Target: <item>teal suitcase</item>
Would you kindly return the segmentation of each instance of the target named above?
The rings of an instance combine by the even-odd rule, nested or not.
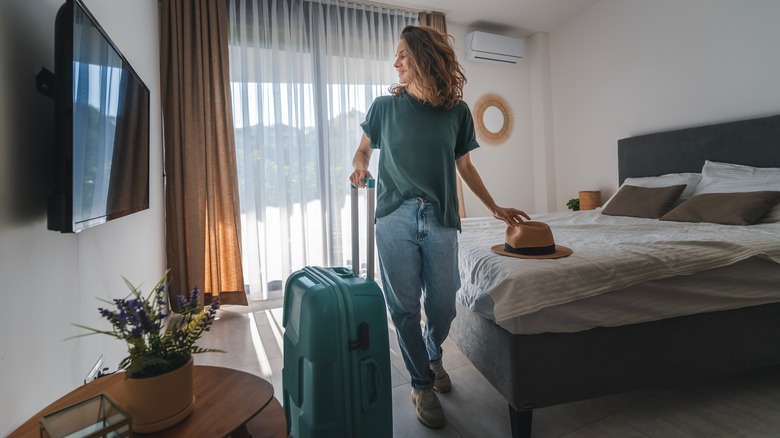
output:
[[[373,279],[361,277],[348,268],[306,267],[290,275],[285,286],[283,321],[284,330],[283,401],[289,436],[296,438],[392,437],[392,403],[387,319],[383,294]]]

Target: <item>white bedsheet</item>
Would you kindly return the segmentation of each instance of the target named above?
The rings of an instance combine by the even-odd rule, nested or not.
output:
[[[547,307],[536,312],[503,321],[497,323],[512,334],[569,333],[584,331],[597,327],[612,327],[642,323],[689,315],[742,308],[780,302],[780,264],[755,257],[723,267],[687,275],[645,282],[617,290],[559,305]]]
[[[758,257],[780,263],[780,224],[761,224],[748,227],[668,222],[655,220],[601,215],[599,210],[533,215],[534,219],[550,224],[557,244],[571,247],[575,253],[568,257],[552,260],[528,260],[497,255],[490,251],[490,246],[504,242],[505,225],[493,218],[469,218],[462,220],[463,231],[459,238],[460,266],[462,286],[458,299],[460,303],[499,323],[546,308],[621,289],[635,284],[727,266],[752,257]]]

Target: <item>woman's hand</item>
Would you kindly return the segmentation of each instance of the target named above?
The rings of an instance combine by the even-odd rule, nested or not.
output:
[[[370,172],[365,168],[358,168],[353,171],[349,178],[350,182],[354,187],[363,188],[366,186],[365,179],[368,178],[373,178]]]
[[[492,214],[494,218],[504,221],[507,225],[511,226],[515,226],[516,224],[524,222],[524,220],[532,220],[525,212],[512,208],[505,208],[497,206],[492,210]]]
[[[353,165],[354,171],[349,177],[350,183],[355,187],[362,188],[366,187],[365,178],[372,178],[371,174],[368,170],[369,161],[372,154],[372,150],[370,146],[370,140],[365,133],[364,133],[353,159]]]

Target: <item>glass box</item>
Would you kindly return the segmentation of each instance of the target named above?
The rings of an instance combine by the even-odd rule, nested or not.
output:
[[[95,438],[99,437],[112,438],[131,437],[131,417],[112,399],[104,393],[45,416],[40,420],[40,437],[45,438]]]

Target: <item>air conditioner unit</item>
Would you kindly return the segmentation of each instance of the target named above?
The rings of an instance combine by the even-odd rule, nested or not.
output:
[[[516,64],[524,55],[524,40],[520,38],[501,35],[478,31],[474,31],[466,35],[466,59],[474,61],[491,61],[512,64]]]

